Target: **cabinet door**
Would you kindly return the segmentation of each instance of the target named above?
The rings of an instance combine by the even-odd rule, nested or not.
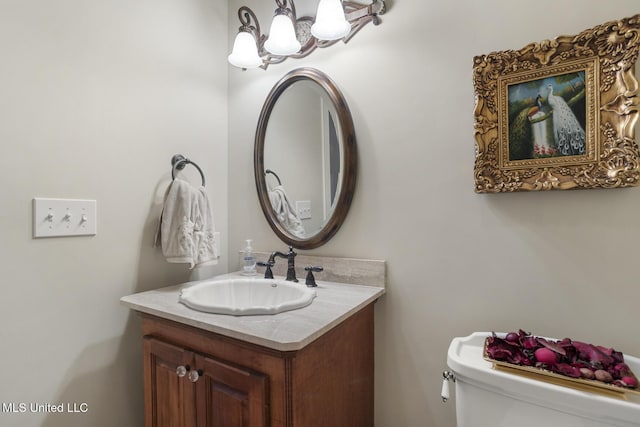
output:
[[[145,427],[192,427],[196,425],[196,418],[195,393],[196,383],[191,382],[186,375],[182,377],[178,375],[177,368],[181,366],[192,369],[195,361],[193,352],[169,344],[149,337],[144,337],[143,343],[144,367],[144,383]]]
[[[265,375],[229,365],[225,363],[204,356],[196,355],[196,364],[203,372],[197,384],[197,411],[198,425],[202,427],[263,427],[267,426],[269,414],[268,401],[268,379]]]

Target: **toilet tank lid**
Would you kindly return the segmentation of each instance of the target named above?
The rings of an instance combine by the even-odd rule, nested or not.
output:
[[[549,383],[493,369],[493,364],[483,358],[484,340],[493,333],[490,332],[475,332],[465,337],[456,337],[451,341],[447,355],[447,364],[454,373],[457,381],[474,385],[506,396],[518,398],[548,407],[555,407],[562,406],[561,410],[567,410],[574,413],[593,413],[594,417],[609,413],[611,420],[634,423],[640,418],[640,399],[635,394],[627,401]],[[640,372],[640,359],[624,354],[625,361],[634,372]],[[504,337],[507,333],[496,333],[499,337]]]

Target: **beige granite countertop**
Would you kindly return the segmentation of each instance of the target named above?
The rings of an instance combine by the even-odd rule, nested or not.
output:
[[[281,351],[293,351],[301,349],[346,319],[377,299],[385,293],[385,287],[347,284],[322,281],[317,281],[317,295],[312,304],[303,308],[272,315],[235,316],[206,313],[193,310],[178,302],[180,290],[195,283],[191,282],[126,296],[120,299],[122,304],[136,311],[149,314],[255,344]],[[239,275],[233,273],[217,277],[215,279]],[[305,286],[302,280],[300,285]]]

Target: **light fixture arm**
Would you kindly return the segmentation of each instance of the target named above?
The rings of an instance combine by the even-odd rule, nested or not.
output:
[[[334,45],[340,40],[346,43],[369,22],[379,26],[380,21],[379,16],[385,14],[387,8],[384,0],[374,0],[369,4],[363,4],[352,1],[343,1],[342,3],[345,14],[345,18],[351,27],[349,31],[342,39],[334,40],[319,40],[312,36],[308,30],[314,19],[313,17],[306,17],[297,18],[294,0],[275,0],[277,7],[275,14],[286,14],[293,20],[296,31],[296,35],[302,47],[299,52],[283,56],[270,53],[265,49],[264,44],[268,37],[261,32],[259,22],[254,12],[247,6],[239,7],[238,14],[241,25],[238,31],[251,33],[256,41],[258,53],[263,62],[260,67],[265,69],[271,64],[281,63],[288,58],[304,58],[317,48],[323,48]]]
[[[289,16],[290,16],[293,22],[296,22],[297,18],[296,10],[294,1],[292,0],[275,0],[275,1],[278,6],[278,10],[285,11],[286,11]]]
[[[258,44],[262,44],[263,40],[263,36],[261,32],[259,22],[255,14],[249,7],[245,6],[241,6],[238,10],[238,17],[242,27],[239,27],[239,31],[249,32],[253,35]]]
[[[385,0],[373,0],[372,3],[364,6],[358,3],[350,1],[344,1],[343,4],[345,8],[345,16],[347,21],[351,23],[351,30],[344,39],[344,43],[346,43],[361,29],[370,22],[377,26],[380,22],[379,15],[382,15],[386,13],[386,7]]]
[[[345,8],[345,15],[347,20],[351,22],[362,17],[367,16],[376,17],[379,15],[383,15],[386,11],[386,7],[385,0],[373,0],[372,4],[364,5],[358,3],[350,1],[342,1]]]

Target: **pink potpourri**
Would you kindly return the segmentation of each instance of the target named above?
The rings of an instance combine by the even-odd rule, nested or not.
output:
[[[596,380],[609,384],[630,389],[637,389],[639,384],[637,379],[629,367],[624,361],[623,354],[613,349],[573,340],[566,338],[556,341],[534,336],[520,329],[518,332],[510,332],[503,338],[498,338],[494,332],[487,340],[486,352],[492,359],[522,366],[538,367],[559,374],[573,378],[580,378],[588,380]]]

